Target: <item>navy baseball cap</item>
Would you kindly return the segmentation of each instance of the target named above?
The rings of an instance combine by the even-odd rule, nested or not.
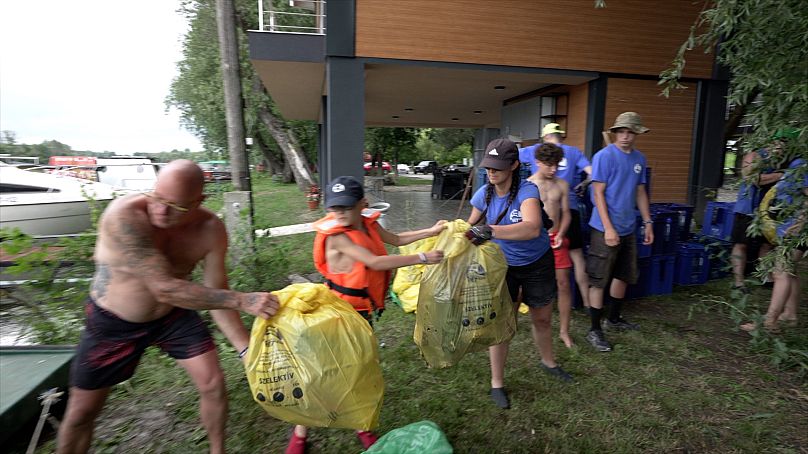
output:
[[[356,178],[349,176],[342,176],[336,178],[330,182],[326,189],[326,194],[325,207],[330,208],[336,206],[354,207],[364,196],[364,191],[363,186]]]

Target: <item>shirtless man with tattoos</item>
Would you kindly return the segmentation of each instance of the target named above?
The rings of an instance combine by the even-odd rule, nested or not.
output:
[[[265,319],[276,313],[278,306],[277,297],[268,293],[242,293],[228,290],[225,263],[227,235],[224,225],[214,213],[202,207],[204,179],[201,169],[192,161],[179,160],[169,163],[160,173],[153,193],[124,196],[111,202],[100,220],[95,252],[96,270],[86,308],[86,324],[71,368],[71,386],[67,410],[58,434],[58,452],[63,454],[86,453],[90,447],[95,419],[101,411],[112,386],[131,378],[146,346],[155,345],[172,357],[185,369],[200,393],[200,417],[207,432],[211,454],[224,452],[225,426],[228,411],[225,383],[211,335],[196,310],[209,310],[213,319],[237,351],[243,351],[249,343],[249,333],[241,321],[238,310]],[[195,266],[201,262],[204,268],[204,286],[187,281]]]

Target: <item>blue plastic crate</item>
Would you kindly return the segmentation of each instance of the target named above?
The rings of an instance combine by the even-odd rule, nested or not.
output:
[[[628,285],[625,296],[626,299],[634,299],[646,297],[651,294],[651,257],[644,258],[638,258],[639,277],[637,283],[632,285]]]
[[[668,202],[663,202],[661,203],[654,203],[650,205],[652,210],[656,207],[663,208],[670,211],[675,211],[679,213],[678,226],[678,241],[685,242],[690,239],[694,206]]]
[[[651,256],[649,279],[650,283],[650,295],[666,295],[672,293],[675,268],[676,254],[663,254],[665,255]]]
[[[708,202],[706,207],[703,221],[702,234],[703,235],[724,240],[729,240],[732,230],[734,218],[734,202]]]
[[[723,278],[731,274],[731,254],[733,246],[731,242],[703,235],[694,235],[695,241],[703,245],[707,253],[709,261],[709,279],[711,280]]]
[[[652,245],[652,255],[669,254],[675,254],[679,237],[678,231],[679,221],[679,212],[658,208],[654,208],[651,213],[651,217],[653,221],[654,237],[654,241]]]
[[[708,253],[704,245],[699,243],[680,243],[678,248],[676,260],[676,266],[674,280],[675,284],[680,285],[697,285],[704,284],[709,278],[710,270],[710,266]]]

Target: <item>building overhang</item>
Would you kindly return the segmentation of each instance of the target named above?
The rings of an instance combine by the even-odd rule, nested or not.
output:
[[[505,102],[552,85],[578,85],[598,77],[594,72],[452,63],[365,58],[365,126],[412,127],[461,127],[465,128],[498,127],[501,119],[501,109]],[[325,37],[321,35],[304,35],[250,32],[249,41],[251,62],[285,119],[319,121],[322,117],[322,96],[328,94],[326,86]]]

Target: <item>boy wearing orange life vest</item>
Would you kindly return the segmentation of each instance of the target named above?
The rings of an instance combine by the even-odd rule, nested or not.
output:
[[[326,188],[325,205],[328,215],[314,223],[316,233],[313,255],[316,268],[326,278],[326,283],[337,296],[348,302],[365,318],[370,322],[374,313],[379,315],[384,307],[384,300],[389,286],[391,269],[419,264],[437,264],[443,259],[443,251],[436,250],[410,255],[387,255],[385,244],[401,246],[439,234],[444,228],[445,221],[438,221],[432,228],[395,234],[386,230],[377,222],[380,215],[378,211],[366,209],[367,205],[362,184],[355,177],[344,176],[334,179]],[[294,430],[285,454],[305,453],[306,427],[297,425]],[[366,450],[377,440],[377,436],[370,432],[356,432]]]

